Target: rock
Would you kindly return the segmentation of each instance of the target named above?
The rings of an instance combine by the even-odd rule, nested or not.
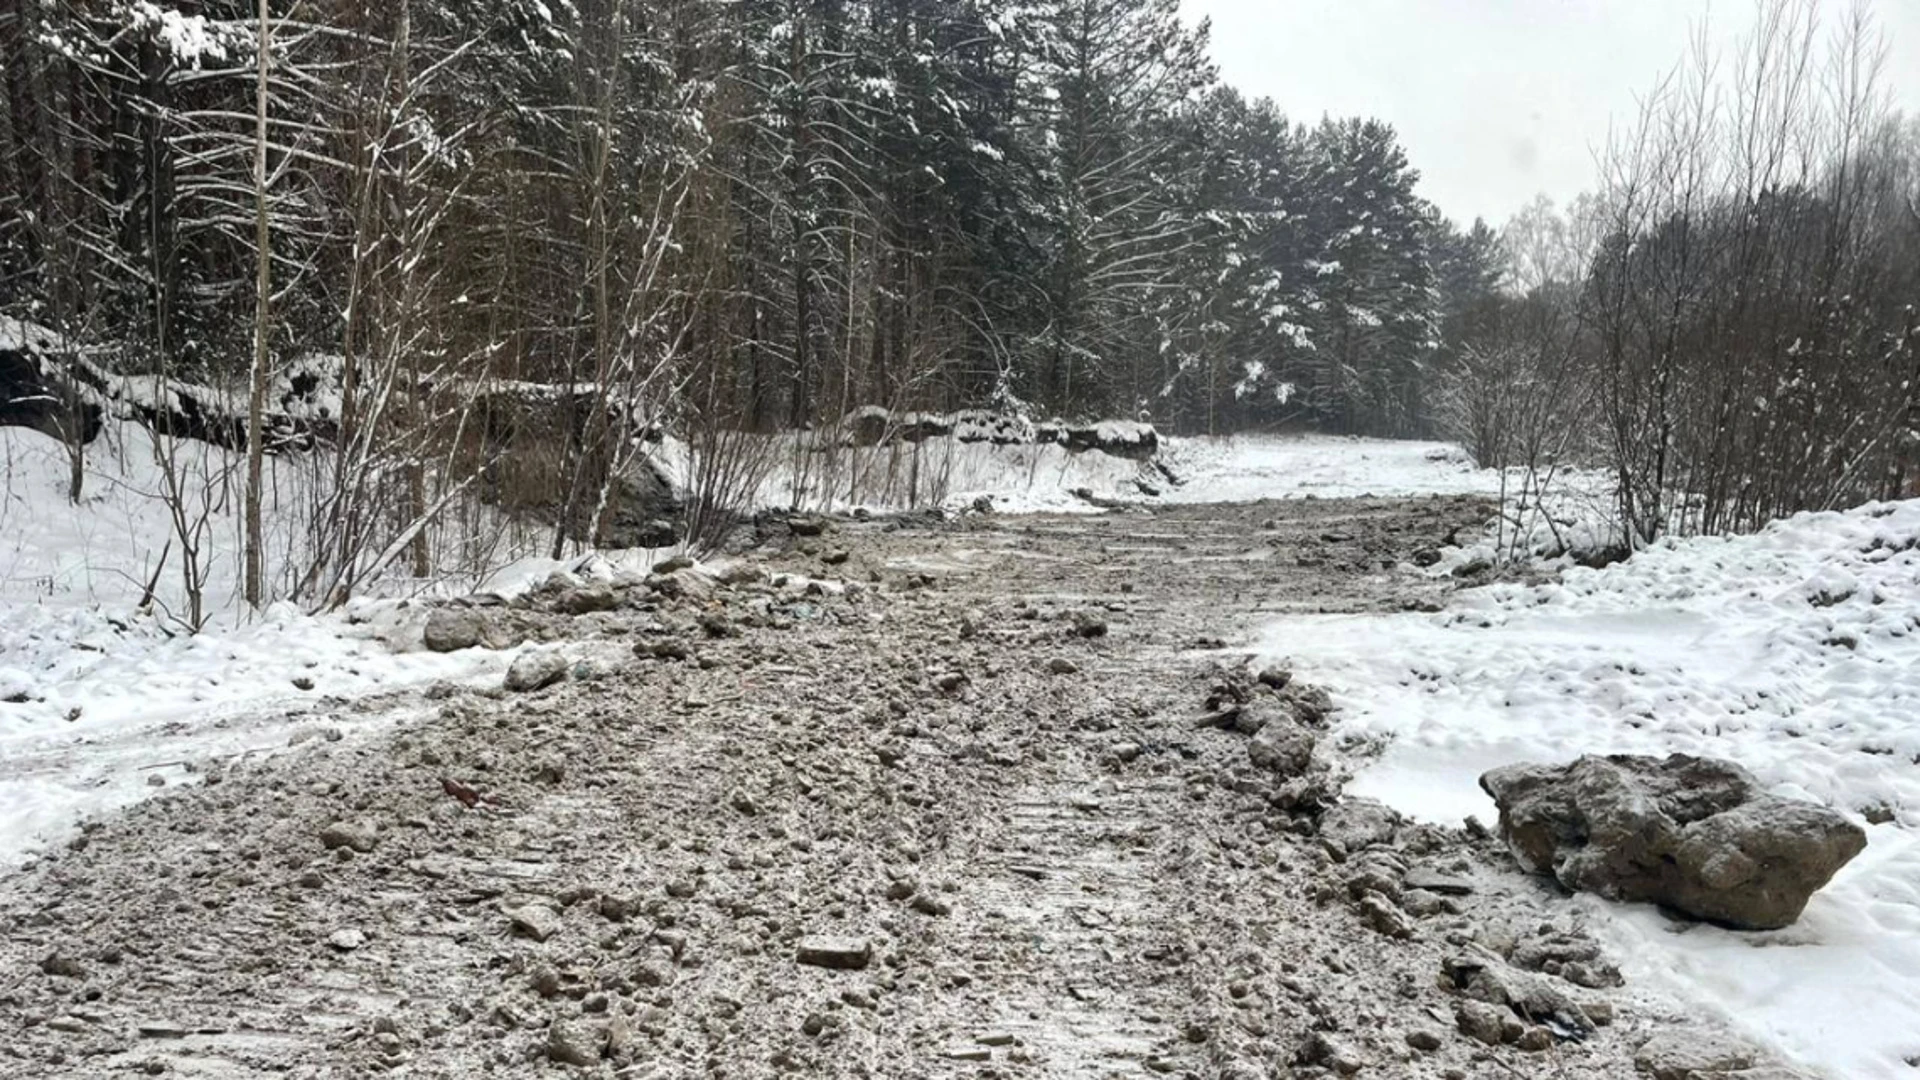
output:
[[[143,1038],[166,1039],[183,1039],[192,1033],[186,1026],[169,1021],[153,1020],[138,1022],[135,1026],[136,1034]]]
[[[1330,695],[1321,687],[1305,687],[1298,684],[1291,684],[1282,691],[1280,696],[1299,722],[1310,727],[1323,726],[1334,709]]]
[[[1837,813],[1815,804],[1763,794],[1753,776],[1731,762],[1676,754],[1663,759],[1634,755],[1586,756],[1566,766],[1521,764],[1493,770],[1480,779],[1500,810],[1500,833],[1524,870],[1553,876],[1564,887],[1623,902],[1650,902],[1736,929],[1776,929],[1795,922],[1811,895],[1866,846],[1865,832]]]
[[[910,908],[919,913],[936,917],[950,915],[953,907],[949,902],[937,896],[922,892],[913,896],[909,904]]]
[[[549,1060],[582,1068],[591,1068],[599,1063],[607,1041],[606,1031],[597,1025],[570,1022],[555,1018],[549,1026],[546,1053]]]
[[[1090,639],[1105,637],[1109,632],[1108,623],[1103,619],[1088,613],[1077,613],[1073,619],[1073,633],[1081,638]]]
[[[652,575],[644,580],[648,590],[661,597],[674,600],[682,600],[697,604],[705,604],[713,600],[718,590],[718,580],[693,569],[681,569],[665,575]]]
[[[818,537],[823,535],[832,527],[828,518],[808,515],[790,517],[786,522],[792,534],[799,537]]]
[[[347,848],[362,854],[371,853],[376,847],[379,841],[378,833],[372,826],[364,823],[340,821],[329,824],[321,830],[319,837],[324,847],[328,850]]]
[[[1441,963],[1444,982],[1467,998],[1498,1007],[1534,1020],[1551,1022],[1557,1029],[1577,1039],[1592,1035],[1598,1026],[1584,1007],[1551,978],[1513,969],[1489,953],[1450,956]]]
[[[1339,845],[1347,852],[1357,852],[1373,844],[1391,842],[1397,830],[1399,816],[1385,805],[1370,799],[1350,798],[1342,801],[1326,812],[1320,824],[1320,836]]]
[[[554,608],[563,613],[576,616],[616,610],[620,604],[620,597],[607,585],[592,585],[563,592],[554,600]]]
[[[429,650],[443,653],[471,648],[480,644],[485,635],[485,621],[478,612],[469,609],[435,608],[429,615],[423,633],[423,642]]]
[[[1368,866],[1348,876],[1345,880],[1345,887],[1350,897],[1357,902],[1370,893],[1377,893],[1391,900],[1396,900],[1402,893],[1400,882],[1387,866]]]
[[[1403,911],[1416,918],[1426,918],[1441,914],[1458,914],[1461,908],[1451,900],[1423,889],[1404,889],[1399,902]]]
[[[535,649],[521,653],[510,665],[503,684],[507,690],[515,692],[530,692],[545,688],[561,681],[566,677],[569,665],[565,656],[556,649]]]
[[[686,554],[678,554],[653,564],[652,572],[661,575],[669,575],[678,571],[692,569],[695,565],[695,560]]]
[[[1624,981],[1617,968],[1604,959],[1600,945],[1591,939],[1562,933],[1548,933],[1517,942],[1508,958],[1513,965],[1522,969],[1556,975],[1577,985],[1597,989],[1622,985]]]
[[[797,946],[796,958],[799,964],[841,970],[862,970],[868,966],[872,955],[871,943],[865,938],[811,936],[801,939]]]
[[[1431,1052],[1438,1049],[1442,1044],[1442,1039],[1438,1034],[1426,1029],[1416,1029],[1405,1034],[1405,1042],[1410,1048],[1423,1052]]]
[[[599,896],[597,902],[597,911],[602,917],[614,922],[623,922],[639,911],[641,902],[638,897],[630,893],[615,891],[603,891]]]
[[[851,552],[846,549],[834,549],[823,554],[822,560],[825,565],[832,566],[838,566],[846,564],[851,559]]]
[[[560,930],[562,922],[559,914],[552,909],[540,904],[532,904],[506,912],[513,932],[543,943]]]
[[[1702,1031],[1677,1030],[1657,1035],[1641,1046],[1634,1058],[1635,1068],[1657,1080],[1709,1080],[1723,1073],[1733,1073],[1752,1068],[1759,1059],[1750,1047],[1724,1036]]]
[[[1049,661],[1048,668],[1049,672],[1056,675],[1068,675],[1077,674],[1081,668],[1073,661],[1064,657],[1054,657]]]
[[[692,655],[692,651],[686,642],[676,638],[663,638],[637,642],[634,646],[635,655],[644,659],[653,659],[683,661],[688,660]]]
[[[979,1032],[975,1037],[975,1041],[984,1046],[1002,1047],[1014,1045],[1019,1041],[1011,1031],[997,1030]]]
[[[671,986],[674,981],[674,968],[664,961],[653,961],[641,964],[635,968],[633,977],[636,984],[645,987],[660,987]]]
[[[1551,1030],[1542,1026],[1533,1026],[1526,1029],[1516,1041],[1517,1048],[1529,1052],[1541,1052],[1549,1049],[1555,1044],[1555,1038]]]
[[[1299,1064],[1319,1066],[1330,1069],[1341,1075],[1350,1075],[1360,1072],[1365,1066],[1365,1060],[1354,1050],[1342,1042],[1322,1032],[1315,1032],[1300,1049],[1296,1059]]]
[[[1424,890],[1431,893],[1448,896],[1464,896],[1472,894],[1474,890],[1473,884],[1464,878],[1423,869],[1413,869],[1405,877],[1403,882],[1404,888]]]
[[[1359,908],[1363,919],[1369,927],[1386,936],[1404,940],[1413,936],[1412,924],[1406,915],[1388,899],[1378,893],[1370,892],[1359,901]]]
[[[1268,722],[1248,741],[1248,755],[1254,765],[1285,779],[1305,773],[1311,765],[1316,741],[1312,734],[1289,721]]]
[[[354,951],[362,947],[366,941],[366,935],[357,928],[346,928],[334,932],[328,937],[327,942],[333,949],[344,952]]]
[[[1269,701],[1257,700],[1246,704],[1236,706],[1223,711],[1224,726],[1228,726],[1239,733],[1250,736],[1257,735],[1271,725],[1280,724],[1298,728],[1290,711],[1279,704]]]
[[[1496,1046],[1517,1040],[1524,1031],[1524,1026],[1509,1010],[1476,1000],[1466,1000],[1456,1003],[1455,1012],[1456,1024],[1461,1032],[1483,1043]]]
[[[1283,667],[1267,667],[1260,670],[1256,676],[1256,683],[1277,690],[1285,689],[1291,682],[1293,676],[1291,670]]]
[[[41,970],[46,974],[59,977],[74,978],[84,978],[86,973],[84,968],[77,960],[57,951],[45,956],[40,963]]]

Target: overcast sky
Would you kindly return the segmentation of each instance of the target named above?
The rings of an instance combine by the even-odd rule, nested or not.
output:
[[[1637,93],[1643,93],[1686,52],[1692,27],[1704,20],[1715,40],[1730,43],[1753,24],[1755,10],[1748,0],[1180,0],[1189,15],[1213,20],[1213,52],[1225,79],[1253,97],[1271,96],[1293,119],[1316,122],[1322,114],[1375,116],[1393,124],[1422,178],[1422,191],[1448,215],[1463,222],[1482,215],[1497,225],[1541,191],[1562,203],[1594,185],[1593,151],[1604,143],[1610,120],[1631,118]],[[1920,111],[1920,0],[1879,0],[1873,7],[1891,49],[1884,75],[1897,100],[1910,112]],[[1852,0],[1821,0],[1825,28],[1836,25]]]

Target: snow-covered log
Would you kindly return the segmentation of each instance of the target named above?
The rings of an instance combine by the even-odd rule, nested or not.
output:
[[[1097,451],[1134,460],[1149,460],[1158,452],[1158,431],[1150,424],[1127,421],[1072,423],[1057,421],[1036,424],[1022,418],[983,410],[963,410],[953,413],[895,412],[879,406],[864,406],[849,413],[841,422],[845,440],[852,446],[869,447],[899,442],[911,443],[950,436],[963,443],[989,442],[995,445],[1061,445],[1071,452]]]

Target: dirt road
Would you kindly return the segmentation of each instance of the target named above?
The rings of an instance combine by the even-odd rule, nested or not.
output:
[[[1413,552],[1485,517],[1470,501],[1309,501],[1071,517],[971,517],[958,523],[846,522],[815,538],[777,528],[721,582],[684,570],[610,590],[561,590],[484,614],[497,630],[559,640],[570,677],[531,693],[441,694],[433,717],[378,738],[310,739],[276,757],[209,766],[206,785],[177,789],[93,827],[73,846],[0,882],[0,1076],[259,1076],[980,1077],[1632,1076],[1632,1048],[1670,1022],[1617,990],[1564,904],[1518,874],[1491,840],[1397,822],[1380,807],[1332,799],[1352,748],[1333,745],[1312,688],[1264,686],[1228,645],[1272,612],[1386,610],[1441,600],[1445,589],[1402,568]],[[1310,767],[1244,734],[1256,714],[1319,738]]]

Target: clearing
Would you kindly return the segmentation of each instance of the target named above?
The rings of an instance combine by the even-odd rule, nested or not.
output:
[[[1485,833],[1401,820],[1376,804],[1327,799],[1254,765],[1246,736],[1196,721],[1235,695],[1318,714],[1313,689],[1263,690],[1226,642],[1276,618],[1433,608],[1456,584],[1410,567],[1411,554],[1485,522],[1491,506],[1476,496],[1168,506],[1098,515],[847,520],[821,537],[771,520],[758,545],[711,576],[697,571],[557,585],[478,613],[495,627],[555,645],[566,680],[525,694],[457,685],[310,705],[284,750],[193,763],[198,785],[165,787],[0,881],[0,1014],[7,1076],[499,1075],[1190,1076],[1624,1076],[1648,1034],[1687,1027],[1690,1010],[1616,984],[1579,908],[1517,872]],[[1455,991],[1483,961],[1535,1022],[1515,1046],[1472,1039],[1475,1003]],[[1374,747],[1324,731],[1315,758],[1335,782]],[[406,724],[352,728],[341,715],[412,712]]]

